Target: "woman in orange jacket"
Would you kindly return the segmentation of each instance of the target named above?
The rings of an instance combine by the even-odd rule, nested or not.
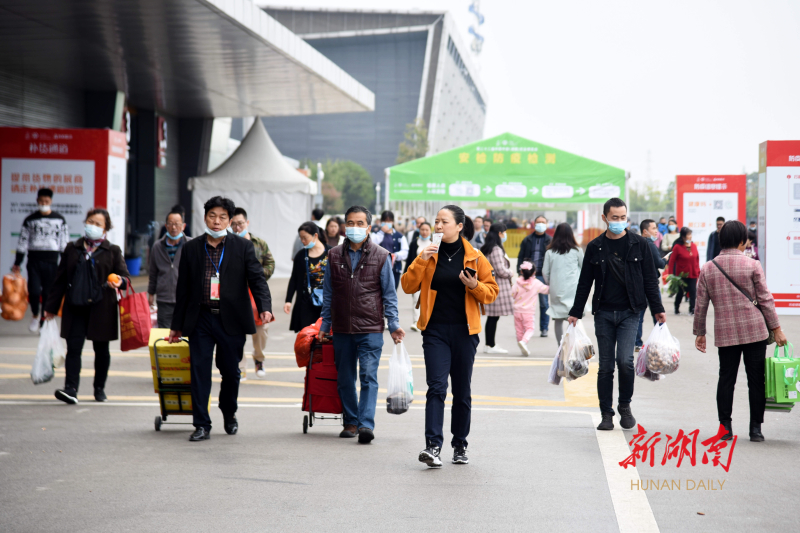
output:
[[[497,296],[499,288],[494,278],[491,265],[484,255],[469,243],[474,233],[473,223],[459,206],[449,205],[438,211],[433,231],[442,235],[441,245],[430,244],[422,250],[401,278],[402,288],[408,295],[420,291],[420,317],[416,325],[422,332],[427,384],[426,402],[426,449],[419,454],[419,461],[433,468],[441,467],[440,453],[443,442],[443,428],[444,406],[448,384],[448,375],[452,380],[453,405],[451,429],[454,464],[467,464],[467,438],[470,429],[471,409],[471,376],[481,328],[480,316],[484,305],[492,303]]]

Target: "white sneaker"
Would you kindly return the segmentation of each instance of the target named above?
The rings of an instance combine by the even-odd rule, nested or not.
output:
[[[494,354],[507,354],[508,350],[503,349],[498,346],[491,347],[487,346],[486,345],[484,351],[485,353]]]
[[[28,328],[31,333],[36,333],[39,331],[40,325],[40,321],[39,317],[33,317],[30,323]]]
[[[410,326],[411,331],[418,332],[420,331],[418,327],[416,322]]]
[[[518,345],[523,355],[527,357],[531,355],[529,350],[526,344],[521,341],[518,341]]]

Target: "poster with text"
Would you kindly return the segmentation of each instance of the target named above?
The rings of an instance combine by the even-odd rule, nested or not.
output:
[[[53,211],[60,213],[67,221],[71,241],[83,236],[83,224],[87,210],[97,206],[109,209],[114,227],[107,235],[108,240],[124,249],[125,208],[126,202],[126,142],[124,134],[108,130],[75,129],[4,128],[0,130],[0,270],[7,273],[14,263],[20,231],[25,218],[37,210],[37,194],[39,189],[48,188],[53,191]],[[23,276],[27,275],[23,262]]]
[[[746,224],[746,175],[678,175],[676,179],[676,194],[677,219],[679,227],[687,227],[692,230],[692,240],[698,250],[701,267],[706,261],[709,238],[716,229],[716,219],[721,216],[726,220],[739,220]]]
[[[768,141],[760,145],[759,170],[759,229],[759,254],[765,269],[767,285],[775,300],[775,305],[779,314],[800,315],[800,141]]]

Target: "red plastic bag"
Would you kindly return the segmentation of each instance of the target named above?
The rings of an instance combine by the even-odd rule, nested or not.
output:
[[[251,291],[249,291],[249,295],[251,304],[252,311],[253,313],[256,326],[260,326],[264,324],[263,323],[260,319],[256,304],[254,300],[254,298]]]
[[[318,335],[321,327],[322,319],[320,318],[313,324],[302,329],[297,335],[294,347],[298,367],[304,367],[308,366],[311,351],[311,347],[314,340]],[[314,363],[321,361],[321,355],[315,354]]]
[[[121,351],[127,351],[148,346],[151,328],[151,318],[150,309],[146,293],[135,293],[131,285],[130,279],[128,279],[125,295],[119,299],[119,304],[121,339]],[[121,295],[119,289],[117,295]]]

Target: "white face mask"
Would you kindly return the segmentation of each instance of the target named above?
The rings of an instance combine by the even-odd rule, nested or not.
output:
[[[220,238],[224,236],[225,236],[228,231],[228,228],[219,231],[215,231],[213,230],[208,227],[205,228],[205,233],[206,233],[213,238]]]
[[[43,214],[47,214],[51,212],[51,206],[49,205],[43,205],[39,204],[38,207],[39,211]]]

